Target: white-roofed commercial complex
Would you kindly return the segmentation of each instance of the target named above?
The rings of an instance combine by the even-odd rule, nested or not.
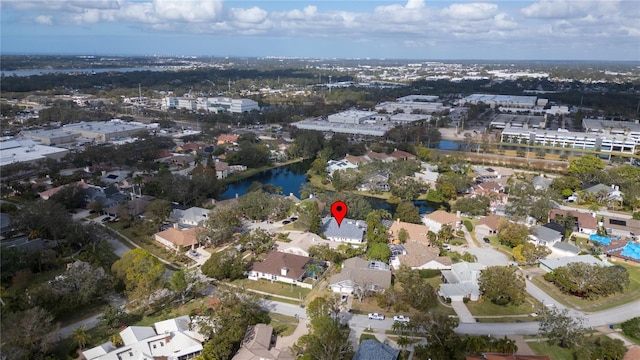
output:
[[[197,98],[177,97],[165,97],[162,105],[164,109],[172,108],[192,110],[205,110],[205,111],[218,113],[227,111],[233,113],[240,113],[249,112],[255,110],[259,111],[260,108],[257,102],[250,99],[239,98],[237,99],[226,97],[212,97],[208,98],[202,97]]]
[[[618,152],[634,154],[638,148],[640,141],[631,137],[622,135],[614,135],[574,132],[556,130],[552,130],[513,128],[508,128],[502,131],[501,138],[501,142],[505,143],[532,144],[546,146],[554,146],[566,148],[593,150],[599,150],[603,152]]]
[[[0,166],[18,163],[32,163],[47,158],[58,160],[62,158],[70,152],[67,149],[43,145],[38,144],[32,140],[18,139],[14,139],[6,141],[0,142]]]
[[[483,103],[489,105],[492,107],[503,106],[511,108],[532,108],[536,106],[538,97],[534,96],[499,95],[487,94],[472,94],[460,100],[460,104],[463,105],[468,103],[478,105],[476,104]]]

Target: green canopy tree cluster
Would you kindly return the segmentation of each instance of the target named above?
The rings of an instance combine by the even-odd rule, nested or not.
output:
[[[509,304],[518,305],[522,303],[525,299],[525,280],[519,273],[517,267],[507,266],[493,266],[487,268],[481,272],[479,283],[480,290],[484,298],[488,299],[495,304],[504,306]]]
[[[202,273],[211,278],[219,280],[233,280],[245,277],[244,272],[247,267],[247,263],[242,258],[242,254],[235,249],[229,249],[221,252],[214,252],[211,256],[201,267]]]
[[[555,269],[544,276],[545,280],[552,282],[562,291],[579,297],[590,298],[596,298],[600,296],[607,296],[619,292],[623,292],[628,286],[630,281],[628,272],[623,266],[605,266],[576,262]]]
[[[127,252],[117,261],[113,264],[111,270],[116,280],[123,284],[125,289],[131,300],[137,301],[143,305],[148,306],[151,302],[151,296],[162,284],[162,278],[165,268],[163,264],[147,250],[141,248],[137,248]]]
[[[436,306],[438,301],[435,289],[423,278],[421,276],[419,270],[414,270],[402,265],[396,274],[396,279],[402,286],[402,291],[399,295],[401,300],[405,303],[418,310],[425,312]]]
[[[386,263],[391,255],[390,249],[388,247],[388,238],[387,227],[382,222],[383,219],[390,219],[391,215],[385,210],[373,210],[366,218],[367,227],[366,236],[367,247],[366,256],[368,260],[380,260]]]
[[[584,319],[569,314],[568,309],[559,310],[554,309],[544,311],[540,319],[539,330],[539,335],[549,338],[553,342],[557,342],[559,346],[566,348],[575,348],[583,343],[584,338],[586,334],[586,329],[584,326]]]

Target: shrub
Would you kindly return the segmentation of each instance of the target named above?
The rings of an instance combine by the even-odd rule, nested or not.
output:
[[[441,273],[441,271],[440,270],[432,269],[422,269],[417,271],[419,272],[421,278],[432,278],[440,275]]]
[[[471,300],[467,297],[463,297],[463,303],[465,303],[465,304],[469,302]]]
[[[467,230],[468,231],[470,232],[473,231],[473,225],[470,220],[466,219],[465,219],[463,223]]]

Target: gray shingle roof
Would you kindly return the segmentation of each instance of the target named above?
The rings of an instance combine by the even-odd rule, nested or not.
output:
[[[360,242],[363,241],[366,224],[362,221],[357,221],[352,219],[344,218],[339,227],[334,217],[326,217],[322,219],[321,232],[328,238],[337,238],[354,239],[351,241],[356,241]]]
[[[558,242],[553,245],[554,248],[565,251],[570,252],[572,252],[576,254],[580,253],[581,249],[578,247],[574,245],[570,244],[566,242]]]
[[[394,349],[387,345],[371,339],[368,339],[361,342],[358,351],[355,355],[352,360],[394,360],[398,359],[399,354],[399,350]]]
[[[552,242],[561,238],[562,234],[559,232],[555,230],[542,226],[535,226],[534,229],[534,235],[540,240],[546,241],[548,242]]]

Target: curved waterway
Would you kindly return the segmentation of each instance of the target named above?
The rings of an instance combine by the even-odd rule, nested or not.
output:
[[[307,182],[306,175],[313,161],[308,159],[303,161],[263,171],[252,176],[228,185],[226,190],[221,194],[221,198],[228,199],[246,194],[252,183],[256,181],[263,184],[271,184],[282,189],[282,194],[287,195],[293,193],[296,197],[300,197],[300,189],[303,184]],[[385,200],[372,197],[365,197],[374,209],[383,209],[388,211],[393,214],[396,205],[390,203]],[[412,202],[419,208],[420,214],[433,212],[438,205],[424,200],[417,200]]]

